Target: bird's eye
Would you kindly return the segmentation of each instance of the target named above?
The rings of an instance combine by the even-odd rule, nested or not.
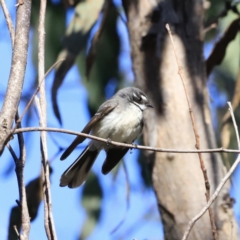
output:
[[[142,97],[140,97],[142,96],[138,97],[138,101],[141,102],[142,101]]]

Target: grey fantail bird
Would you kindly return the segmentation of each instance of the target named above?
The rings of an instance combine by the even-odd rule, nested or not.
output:
[[[142,131],[144,122],[143,121],[143,111],[149,107],[153,107],[150,103],[144,92],[137,88],[133,87],[128,87],[120,90],[110,99],[104,102],[99,108],[97,112],[83,129],[81,133],[90,133],[95,136],[119,142],[127,143],[129,144],[134,142],[138,138]],[[85,181],[90,170],[97,156],[103,148],[106,152],[106,158],[102,167],[102,173],[107,174],[112,170],[128,151],[128,148],[118,147],[94,140],[92,140],[85,149],[75,161],[62,175],[60,181],[60,186],[67,186],[71,188],[75,188],[81,185]],[[77,146],[79,144],[83,142],[86,138],[82,136],[77,136],[70,146],[65,150],[60,159],[63,160],[67,158]]]

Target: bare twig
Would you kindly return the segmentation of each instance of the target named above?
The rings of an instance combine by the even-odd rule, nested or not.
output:
[[[15,163],[16,164],[19,159],[18,158],[15,152],[9,143],[6,145],[9,151],[12,156]]]
[[[212,23],[212,24],[208,26],[208,27],[203,30],[204,35],[205,34],[209,31],[217,27],[217,24],[216,23]]]
[[[236,160],[226,175],[221,180],[213,195],[212,195],[207,204],[201,211],[198,215],[197,215],[190,221],[182,239],[182,240],[186,240],[188,237],[192,228],[197,221],[197,220],[201,218],[206,211],[208,210],[211,205],[215,200],[219,194],[221,190],[225,184],[229,179],[237,167],[240,162],[240,156],[239,154]],[[239,137],[238,130],[235,119],[231,104],[232,103],[228,102],[229,108],[229,110],[231,114],[232,119],[236,134],[237,138],[238,146],[240,151],[240,142]]]
[[[43,186],[42,190],[43,190],[44,210],[44,220],[45,228],[48,239],[48,240],[57,239],[56,236],[54,224],[52,216],[51,206],[52,206],[51,200],[50,189],[49,170],[49,161],[48,163],[46,148],[44,148],[43,144],[42,133],[41,135],[41,141],[40,141],[42,160],[42,178]],[[38,113],[40,120],[40,127],[42,124],[42,112],[39,99],[36,95],[35,98],[35,103]],[[46,134],[45,130],[42,132]],[[48,174],[46,177],[46,173]]]
[[[18,122],[21,122],[23,118],[33,101],[35,96],[37,95],[39,91],[41,86],[45,79],[52,70],[57,65],[61,62],[65,60],[66,59],[61,59],[59,60],[52,65],[48,70],[44,76],[41,80],[36,90],[29,101],[24,110],[21,116],[18,120],[16,124],[16,125],[20,123]],[[16,126],[15,127],[16,129]]]
[[[56,65],[65,60],[66,59],[61,59],[59,60],[52,65],[48,70],[44,76],[44,77],[39,84],[36,90],[29,101],[24,110],[21,116],[16,122],[16,124],[14,128],[12,129],[11,130],[8,134],[6,138],[7,139],[6,142],[9,140],[17,128],[19,124],[22,120],[26,113],[33,101],[35,96],[36,96],[40,89],[40,87],[42,83],[45,79],[47,76]]]
[[[232,119],[236,135],[238,145],[239,151],[240,149],[240,142],[238,129],[235,118],[232,107],[231,102],[227,102],[229,107],[229,109]]]
[[[13,225],[14,231],[15,231],[18,238],[20,237],[18,230],[16,225]]]
[[[18,137],[20,153],[20,157],[18,158],[11,146],[10,144],[6,144],[15,162],[16,168],[16,173],[19,191],[19,195],[20,201],[21,202],[17,201],[18,205],[19,204],[21,211],[21,228],[22,230],[20,236],[19,236],[21,240],[28,240],[30,228],[30,221],[27,203],[26,190],[24,180],[24,170],[26,155],[25,147],[24,143],[23,134],[21,133],[17,133]],[[16,115],[16,122],[18,118],[18,112]],[[19,126],[21,129],[21,124]]]
[[[7,130],[11,130],[18,107],[22,91],[22,87],[23,85],[26,66],[27,59],[28,45],[29,34],[30,24],[31,4],[31,0],[25,0],[23,5],[22,5],[17,8],[16,27],[16,31],[14,43],[14,50],[12,55],[11,70],[9,78],[7,90],[2,109],[0,115],[0,154],[3,150],[8,136]]]
[[[45,68],[44,70],[45,62],[45,26],[46,4],[46,0],[41,0],[40,7],[39,19],[38,36],[39,36],[38,41],[38,71],[39,77],[38,82],[40,86],[39,99],[40,105],[38,107],[40,118],[40,127],[46,127],[46,102],[45,83],[44,79],[45,73]],[[42,131],[40,135],[41,135],[40,139],[41,143],[42,171],[42,179],[44,183],[43,189],[44,209],[44,221],[45,229],[47,236],[49,240],[53,240],[57,239],[52,212],[51,194],[50,187],[49,170],[49,166],[47,148],[47,143],[46,132]]]
[[[6,19],[6,21],[9,31],[11,39],[12,47],[13,49],[14,45],[14,35],[15,37],[14,31],[14,27],[12,22],[11,17],[8,10],[4,0],[0,0],[0,3],[2,7],[4,15]]]
[[[27,197],[25,185],[24,176],[24,169],[26,158],[26,151],[24,142],[23,133],[18,133],[17,136],[18,136],[19,150],[20,154],[19,159],[16,164],[16,172],[19,177],[19,192],[20,196],[21,212],[21,227],[22,231],[20,235],[21,240],[25,239],[24,240],[29,238],[30,226],[30,220],[28,207],[27,202]],[[16,123],[19,117],[18,111],[15,118]],[[21,123],[17,127],[22,128]]]
[[[51,128],[45,127],[47,128],[37,127],[30,127],[26,128],[16,129],[14,133],[12,134],[16,134],[20,132],[26,132],[43,131],[56,132],[68,134],[77,136],[81,136],[101,142],[115,146],[120,147],[124,147],[132,149],[146,150],[150,151],[159,152],[182,153],[190,153],[188,154],[195,153],[213,153],[217,152],[236,153],[240,153],[240,150],[231,149],[219,148],[211,149],[191,150],[178,150],[174,149],[158,148],[148,146],[144,146],[135,144],[129,144],[113,141],[112,140],[109,144],[109,139],[106,139],[98,137],[88,134],[78,132],[64,129],[56,128]]]
[[[200,149],[200,143],[199,139],[200,139],[196,126],[195,122],[192,108],[188,94],[186,86],[178,58],[170,27],[169,24],[166,24],[166,28],[169,34],[171,41],[173,47],[174,53],[178,67],[178,73],[180,77],[184,88],[185,94],[187,100],[189,111],[190,116],[192,124],[194,134],[196,143],[196,149]],[[206,193],[205,192],[206,197],[206,201],[209,201],[210,195],[210,185],[207,173],[204,162],[202,157],[202,153],[198,153],[199,160],[205,183]],[[211,208],[208,209],[212,230],[213,236],[215,240],[219,239],[218,238],[216,227],[215,225],[213,213]]]

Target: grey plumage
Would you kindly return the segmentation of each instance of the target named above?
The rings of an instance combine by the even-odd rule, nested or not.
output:
[[[139,88],[129,87],[120,90],[110,99],[103,103],[99,108],[96,114],[92,118],[82,131],[84,133],[90,133],[95,136],[120,142],[129,143],[133,143],[140,134],[141,134],[143,126],[143,116],[142,112],[147,108],[151,106],[145,94]],[[122,148],[92,140],[87,147],[74,162],[62,175],[60,182],[60,186],[66,186],[73,188],[80,186],[85,181],[90,170],[97,156],[103,148],[106,152],[106,158],[102,167],[102,173],[105,174],[109,173],[118,163],[127,152],[128,148]],[[65,150],[60,159],[63,160],[68,157],[77,146],[85,140],[85,137],[77,136],[69,147]]]

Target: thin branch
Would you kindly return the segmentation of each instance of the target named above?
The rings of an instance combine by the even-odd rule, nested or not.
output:
[[[4,0],[0,0],[0,3],[2,7],[3,11],[6,21],[9,31],[12,45],[12,49],[14,46],[14,35],[15,37],[14,31],[14,27],[12,22],[11,17],[8,10]]]
[[[48,70],[38,85],[37,89],[36,90],[29,101],[24,110],[21,116],[18,120],[16,124],[16,125],[20,123],[21,122],[23,118],[33,101],[35,96],[37,95],[39,91],[41,86],[45,79],[48,75],[54,68],[56,65],[65,60],[66,59],[61,59],[59,60],[52,65]],[[16,126],[15,127],[16,129]]]
[[[16,201],[20,207],[21,211],[21,228],[22,230],[20,235],[19,236],[21,240],[28,240],[29,236],[30,226],[30,220],[27,203],[26,190],[24,180],[24,170],[26,155],[25,145],[24,144],[23,133],[17,133],[18,137],[20,152],[20,157],[18,158],[15,152],[12,148],[10,144],[8,142],[7,146],[14,160],[16,167],[15,171],[16,173],[18,185],[19,193],[19,197],[20,201]],[[18,118],[18,113],[16,116],[16,122]],[[21,126],[22,125],[18,126],[21,127]]]
[[[43,185],[42,192],[43,190],[44,210],[44,221],[45,229],[47,236],[48,240],[56,239],[56,235],[53,220],[50,216],[51,212],[51,205],[52,207],[51,200],[50,190],[49,171],[49,163],[47,157],[46,147],[44,141],[42,133],[45,133],[45,141],[46,139],[46,132],[44,131],[42,132],[41,133],[40,141],[42,164],[42,175],[41,173]],[[35,95],[35,103],[40,121],[40,127],[42,124],[43,119],[42,114],[43,116],[42,111],[40,104],[39,98]]]
[[[61,59],[57,61],[48,69],[48,70],[44,76],[44,77],[41,81],[33,95],[25,108],[21,116],[16,122],[15,126],[10,132],[7,136],[6,139],[7,139],[6,143],[9,140],[14,133],[14,132],[17,128],[21,122],[28,109],[32,103],[34,99],[34,98],[37,94],[39,92],[40,88],[41,85],[44,80],[56,65],[65,60],[66,59]],[[20,149],[20,155],[21,153],[21,147]]]
[[[12,156],[15,163],[16,164],[18,160],[18,158],[15,152],[9,143],[6,145],[9,151]]]
[[[215,200],[219,194],[221,190],[225,184],[229,179],[235,170],[240,162],[240,156],[239,154],[236,160],[228,172],[225,176],[220,182],[214,193],[209,200],[206,206],[202,209],[200,213],[193,218],[189,223],[186,231],[185,232],[183,237],[182,240],[186,240],[188,237],[192,228],[199,218],[200,219],[203,215],[209,208]],[[235,119],[231,104],[232,103],[228,102],[229,108],[235,130],[237,138],[238,145],[240,151],[240,142],[239,137],[238,130]]]
[[[24,110],[21,116],[17,121],[14,128],[12,129],[11,130],[9,134],[7,135],[6,140],[5,142],[9,141],[9,140],[17,128],[19,124],[22,120],[26,113],[33,101],[35,96],[36,96],[40,89],[40,87],[42,83],[45,79],[47,76],[56,65],[65,60],[66,59],[61,59],[59,60],[52,65],[48,70],[44,76],[44,77],[39,84],[36,90],[29,101]]]
[[[188,154],[195,153],[213,153],[217,152],[236,153],[240,153],[240,150],[231,149],[219,148],[211,149],[191,150],[178,150],[174,149],[158,148],[153,147],[134,144],[129,144],[113,141],[109,142],[109,139],[106,139],[98,137],[92,135],[64,129],[57,128],[53,128],[45,127],[47,128],[37,127],[30,127],[26,128],[16,129],[14,133],[12,134],[16,134],[20,132],[34,132],[38,131],[55,132],[63,133],[77,136],[81,136],[94,140],[115,146],[120,147],[124,147],[132,149],[146,150],[150,151],[159,152],[182,153],[190,153]]]
[[[227,102],[227,103],[229,107],[229,109],[232,119],[235,131],[238,145],[239,151],[240,149],[240,142],[238,129],[235,118],[232,107],[231,102]]]
[[[25,153],[26,151],[24,142],[23,133],[20,133],[16,135],[18,136],[19,150],[20,154],[19,159],[21,159],[25,157],[23,156],[27,153]],[[19,118],[19,113],[18,110],[15,118],[15,122],[17,123]],[[21,122],[18,124],[18,128],[22,129],[20,128],[22,128]],[[25,162],[24,163],[25,165]]]
[[[14,230],[18,238],[18,240],[20,236],[16,225],[13,225]]]
[[[27,202],[27,197],[25,185],[24,176],[24,169],[26,158],[26,150],[24,142],[23,133],[18,133],[17,136],[18,136],[19,150],[20,154],[19,159],[16,163],[16,170],[17,176],[19,180],[19,190],[21,209],[21,227],[22,231],[20,235],[20,240],[24,240],[29,238],[30,226],[30,220]],[[19,117],[18,111],[15,118],[16,123]],[[18,128],[22,128],[21,123],[18,126]]]
[[[188,105],[189,111],[190,116],[193,130],[195,138],[196,144],[196,149],[200,149],[200,137],[197,130],[195,122],[192,108],[191,104],[186,85],[184,79],[182,71],[178,58],[170,27],[169,24],[166,24],[166,28],[170,37],[170,38],[173,48],[174,53],[178,68],[178,73],[181,79],[183,86]],[[202,157],[202,153],[198,153],[199,160],[205,183],[206,192],[205,194],[207,203],[209,201],[210,195],[210,185],[206,168]],[[217,232],[214,219],[213,213],[211,208],[208,209],[212,230],[213,236],[215,240],[219,239],[218,238]]]
[[[6,94],[0,116],[0,152],[1,154],[6,143],[7,137],[8,135],[6,130],[11,130],[18,107],[22,91],[24,79],[27,60],[28,46],[29,34],[30,26],[31,4],[31,0],[25,0],[23,5],[22,5],[17,8],[16,27],[16,31],[14,43],[14,48],[12,56],[11,69]]]
[[[39,21],[38,32],[38,73],[39,77],[38,82],[40,86],[39,97],[39,105],[37,105],[40,117],[40,127],[46,127],[47,118],[46,109],[47,108],[45,88],[45,68],[44,70],[45,62],[45,24],[46,8],[47,0],[41,0],[40,5]],[[52,211],[51,193],[50,188],[49,167],[47,147],[47,141],[46,132],[42,131],[40,135],[41,135],[40,140],[41,144],[42,172],[42,179],[44,183],[43,189],[44,207],[44,221],[45,229],[47,236],[49,240],[57,240]]]

